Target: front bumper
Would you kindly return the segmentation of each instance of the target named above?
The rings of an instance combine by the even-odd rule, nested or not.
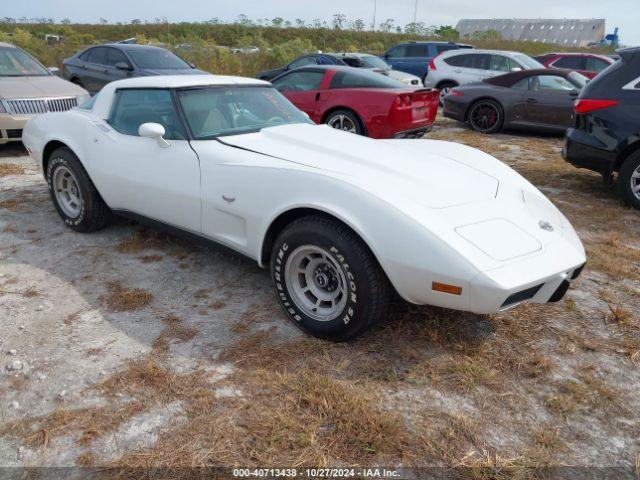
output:
[[[0,144],[4,144],[11,141],[21,141],[24,127],[31,116],[26,115],[14,116],[7,114],[0,114]]]
[[[615,152],[605,150],[601,148],[601,142],[583,130],[572,128],[567,130],[562,155],[565,160],[578,168],[583,168],[597,172],[608,178],[611,174],[616,160],[616,156]]]

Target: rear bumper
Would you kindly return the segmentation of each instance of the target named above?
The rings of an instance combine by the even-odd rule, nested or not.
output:
[[[426,126],[409,130],[398,132],[393,135],[393,139],[408,138],[416,138],[421,136],[427,133],[432,130],[432,125],[428,125],[430,126]]]
[[[599,173],[606,177],[611,175],[617,156],[615,152],[604,150],[599,140],[582,130],[572,128],[567,130],[562,155],[565,160],[578,168],[585,168]]]
[[[20,141],[22,138],[22,134],[24,127],[31,116],[13,116],[6,114],[0,114],[0,144],[4,144],[11,141]]]

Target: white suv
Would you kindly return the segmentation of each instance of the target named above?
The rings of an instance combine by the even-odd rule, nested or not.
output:
[[[453,87],[460,85],[481,81],[487,78],[496,76],[515,71],[531,69],[541,69],[545,68],[542,64],[523,53],[509,51],[479,50],[448,50],[433,58],[429,63],[428,70],[425,80],[425,87],[438,88],[440,92],[440,104]]]

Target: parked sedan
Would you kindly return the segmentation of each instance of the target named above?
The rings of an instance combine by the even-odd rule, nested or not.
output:
[[[62,75],[68,80],[88,90],[91,94],[95,94],[106,84],[112,81],[134,77],[159,75],[200,74],[207,73],[197,69],[170,51],[162,48],[153,46],[122,43],[116,43],[86,48],[62,62]]]
[[[316,65],[326,65],[349,66],[356,68],[368,69],[373,71],[396,79],[407,85],[419,87],[422,83],[420,78],[414,75],[394,69],[381,58],[371,54],[357,53],[347,52],[349,53],[321,53],[305,55],[293,61],[289,64],[283,67],[264,72],[258,73],[257,78],[269,81],[285,72],[305,66]]]
[[[23,128],[27,121],[35,115],[52,111],[63,111],[74,107],[89,98],[88,92],[81,88],[56,76],[25,51],[10,44],[0,42],[0,145],[12,141],[18,141],[22,139]]]
[[[374,138],[410,137],[420,136],[431,129],[437,113],[438,92],[436,90],[411,88],[394,79],[369,71],[347,67],[331,66],[314,66],[301,68],[284,74],[273,80],[273,85],[296,106],[307,114],[315,123],[325,123],[335,128]]]
[[[545,66],[550,68],[574,70],[588,78],[592,79],[602,71],[617,61],[610,56],[591,53],[565,53],[550,53],[538,56],[534,58]]]
[[[631,48],[618,51],[620,60],[589,83],[583,90],[575,103],[576,117],[574,124],[567,132],[563,157],[576,167],[589,169],[601,174],[606,183],[612,182],[614,174],[618,172],[618,186],[621,196],[626,202],[640,211],[640,48]]]
[[[211,76],[167,76],[130,79],[111,83],[97,95],[94,103],[66,113],[46,114],[31,120],[25,130],[25,145],[44,173],[53,203],[64,223],[72,230],[89,233],[107,225],[111,213],[124,214],[203,239],[219,242],[252,258],[270,271],[277,299],[294,325],[316,336],[337,341],[358,336],[384,317],[392,290],[410,302],[486,314],[504,310],[524,302],[545,303],[560,300],[585,264],[585,250],[570,223],[540,191],[503,163],[481,151],[456,143],[422,140],[374,140],[314,124],[269,84],[253,79]]]
[[[586,84],[588,79],[580,74],[566,70],[557,70],[539,69],[519,71],[488,79],[477,83],[456,87],[444,99],[444,116],[469,124],[472,129],[487,134],[499,132],[502,128],[519,128],[563,132],[573,123],[573,103],[580,91]]]

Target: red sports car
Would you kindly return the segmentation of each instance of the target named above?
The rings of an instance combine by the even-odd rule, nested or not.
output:
[[[595,77],[598,73],[608,67],[616,61],[613,58],[603,55],[588,53],[548,53],[534,58],[548,68],[566,69],[575,71],[591,79]]]
[[[386,138],[417,137],[429,131],[435,120],[438,106],[438,91],[434,89],[417,89],[408,87],[395,79],[365,70],[348,67],[312,65],[289,71],[275,78],[272,82],[279,91],[316,123],[325,123],[333,127],[374,138]]]

